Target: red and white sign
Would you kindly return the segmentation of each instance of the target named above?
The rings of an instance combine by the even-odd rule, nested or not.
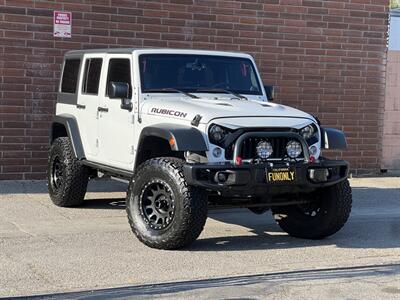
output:
[[[54,11],[53,26],[54,30],[53,31],[53,37],[71,38],[72,18],[72,13],[70,12],[58,11]]]

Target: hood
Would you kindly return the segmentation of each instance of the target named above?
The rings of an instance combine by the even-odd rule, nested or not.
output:
[[[142,113],[153,115],[157,115],[168,118],[183,119],[189,122],[198,114],[202,117],[200,123],[206,124],[214,120],[222,118],[238,118],[255,117],[254,122],[259,117],[287,118],[304,119],[295,123],[304,123],[306,119],[315,121],[312,116],[299,110],[286,106],[274,103],[251,100],[246,100],[232,99],[219,97],[215,99],[210,98],[192,99],[185,97],[176,98],[168,95],[165,97],[151,97],[145,98],[142,103]],[[227,124],[232,123],[231,119],[226,121]]]

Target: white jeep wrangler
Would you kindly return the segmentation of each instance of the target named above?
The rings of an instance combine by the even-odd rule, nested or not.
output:
[[[201,233],[206,222],[208,205],[238,207],[246,207],[259,215],[270,209],[281,228],[292,236],[303,238],[318,239],[334,234],[344,225],[350,214],[352,202],[351,190],[347,179],[348,165],[345,161],[329,160],[321,157],[321,148],[342,149],[346,147],[346,139],[341,131],[322,127],[315,117],[290,107],[272,103],[272,87],[263,85],[252,56],[247,54],[209,51],[162,49],[105,49],[95,50],[70,51],[65,56],[60,83],[55,116],[51,128],[48,168],[48,187],[52,201],[59,206],[76,206],[82,204],[89,179],[102,175],[130,180],[126,201],[126,208],[131,228],[140,241],[151,247],[165,249],[176,249],[192,243]]]

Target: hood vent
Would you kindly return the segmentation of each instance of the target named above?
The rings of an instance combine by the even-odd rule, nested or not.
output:
[[[216,103],[216,105],[225,106],[233,106],[231,104],[225,103]]]

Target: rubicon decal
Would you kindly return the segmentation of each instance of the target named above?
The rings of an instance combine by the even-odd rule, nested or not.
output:
[[[187,116],[187,113],[174,110],[164,109],[156,108],[152,108],[151,111],[151,113],[166,115],[167,115],[184,118]]]

